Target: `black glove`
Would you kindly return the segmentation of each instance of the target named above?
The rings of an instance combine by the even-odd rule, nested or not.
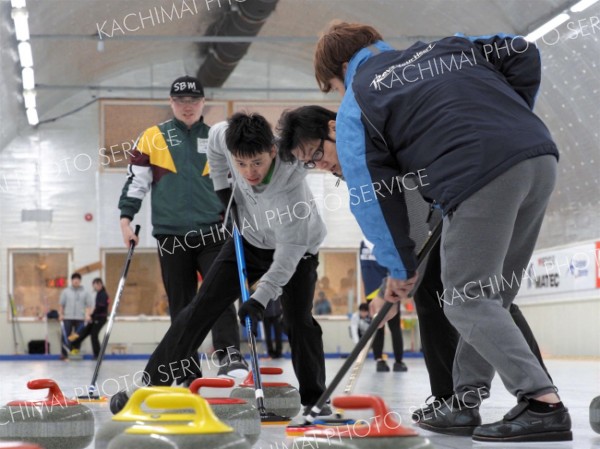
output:
[[[229,204],[230,199],[232,194],[232,189],[230,188],[226,188],[219,190],[215,191],[216,194],[226,210]]]
[[[238,311],[238,316],[242,325],[246,326],[246,317],[249,317],[251,322],[251,331],[256,337],[258,333],[258,322],[263,321],[263,319],[265,308],[260,302],[252,298],[249,299],[249,300],[243,303],[240,307]]]

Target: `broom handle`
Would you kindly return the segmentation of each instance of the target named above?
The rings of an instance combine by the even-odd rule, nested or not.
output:
[[[382,308],[373,319],[370,325],[340,369],[334,378],[306,417],[307,423],[312,423],[319,414],[322,408],[345,376],[353,364],[379,327],[384,318],[395,304],[387,300]],[[417,265],[420,266],[440,237],[442,228],[442,222],[439,222],[423,245],[417,256]]]
[[[250,299],[247,271],[246,267],[242,237],[238,227],[238,220],[237,211],[233,202],[233,191],[228,206],[225,216],[225,221],[231,212],[233,227],[233,237],[236,255],[242,302],[244,303]],[[251,355],[251,360],[256,401],[258,410],[262,417],[267,414],[264,402],[264,394],[261,377],[256,344],[256,339],[252,331],[250,317],[246,316],[245,321]]]
[[[118,286],[110,316],[109,317],[108,323],[100,350],[90,386],[90,388],[94,388],[99,374],[100,369],[108,343],[118,307],[125,285],[126,279],[131,261],[134,253],[135,246],[135,242],[132,238],[130,241],[129,249],[124,267]],[[140,225],[136,225],[135,230],[135,235],[138,236],[140,229]]]

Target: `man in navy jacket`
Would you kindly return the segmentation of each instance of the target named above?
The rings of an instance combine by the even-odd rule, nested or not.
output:
[[[407,296],[417,280],[414,244],[410,239],[402,179],[407,174],[418,176],[421,195],[444,214],[441,250],[443,293],[439,299],[449,320],[460,335],[454,366],[454,399],[428,414],[418,425],[434,432],[468,435],[479,441],[555,441],[572,439],[570,418],[552,383],[507,311],[516,296],[538,236],[545,210],[556,180],[558,151],[546,126],[532,111],[541,73],[538,48],[524,40],[503,35],[472,38],[456,36],[429,43],[418,42],[406,50],[394,51],[371,26],[341,23],[332,26],[317,43],[314,71],[322,91],[336,90],[344,95],[334,126],[333,138],[302,145],[294,155],[307,164],[345,177],[350,192],[351,209],[366,237],[374,243],[374,255],[390,271],[384,299],[395,302]],[[483,426],[477,409],[481,398],[473,386],[489,384],[496,370],[518,403],[501,421]]]

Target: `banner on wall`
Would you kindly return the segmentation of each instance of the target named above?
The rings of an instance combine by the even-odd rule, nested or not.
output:
[[[584,244],[578,244],[570,247],[536,252],[534,253],[522,278],[519,293],[519,297],[537,297],[549,299],[556,295],[563,296],[567,294],[577,293],[576,297],[581,297],[581,293],[587,292],[600,295],[597,289],[600,289],[600,242],[592,242]],[[569,299],[567,295],[564,299]]]
[[[597,256],[600,255],[600,241],[596,243],[596,288],[600,289],[600,257]]]

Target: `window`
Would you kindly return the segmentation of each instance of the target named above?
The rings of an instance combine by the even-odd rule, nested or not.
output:
[[[169,316],[167,296],[163,285],[158,255],[156,249],[145,249],[137,248],[132,260],[127,277],[126,284],[121,298],[117,316]],[[105,284],[113,305],[127,254],[125,250],[108,250],[104,252]]]
[[[69,285],[70,279],[69,264],[70,250],[39,250],[33,249],[21,250],[13,249],[9,251],[12,292],[16,310],[16,318],[43,319],[50,310],[59,310],[59,300],[61,291]]]
[[[313,311],[315,315],[346,315],[356,310],[357,298],[357,292],[361,298],[364,295],[358,290],[362,287],[357,278],[357,264],[358,250],[320,250],[320,262],[318,272],[318,279],[315,288],[314,307]]]

